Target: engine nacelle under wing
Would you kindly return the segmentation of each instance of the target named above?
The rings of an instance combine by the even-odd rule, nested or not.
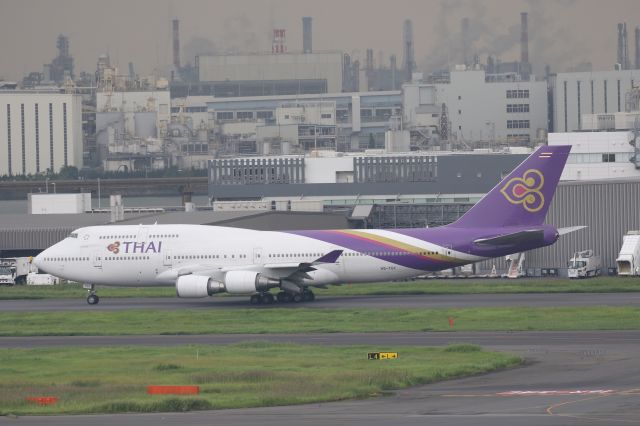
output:
[[[210,296],[216,293],[223,292],[225,289],[223,284],[207,276],[190,275],[179,276],[175,283],[177,297],[186,298],[201,298]]]
[[[257,292],[266,291],[271,288],[278,287],[280,284],[280,280],[262,276],[260,273],[253,271],[230,271],[226,273],[224,280],[224,285],[227,292],[231,294],[245,294]]]

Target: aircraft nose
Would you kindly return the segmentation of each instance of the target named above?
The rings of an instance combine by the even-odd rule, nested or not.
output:
[[[37,267],[39,271],[43,268],[45,252],[46,250],[44,251],[32,259],[32,264],[33,264]]]

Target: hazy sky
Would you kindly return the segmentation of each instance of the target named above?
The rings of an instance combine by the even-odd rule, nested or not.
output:
[[[42,64],[49,63],[57,53],[55,43],[58,33],[69,35],[71,52],[75,59],[75,71],[95,71],[97,57],[106,51],[124,72],[129,61],[134,62],[137,74],[147,75],[157,69],[163,72],[171,61],[171,18],[179,18],[181,26],[182,62],[194,60],[186,54],[201,49],[219,51],[234,49],[246,51],[271,50],[270,30],[275,27],[286,28],[288,50],[301,50],[301,16],[313,16],[313,50],[340,50],[363,58],[366,48],[373,48],[376,62],[382,50],[386,64],[390,54],[397,54],[399,64],[402,59],[402,25],[405,18],[413,19],[416,61],[421,68],[431,68],[446,62],[460,62],[460,20],[469,17],[473,43],[471,51],[479,53],[483,63],[490,52],[496,54],[504,61],[519,60],[520,11],[529,11],[530,58],[539,74],[548,62],[554,71],[563,71],[585,62],[591,62],[595,70],[611,69],[616,59],[617,22],[627,21],[630,59],[635,60],[634,28],[640,24],[640,0],[285,0],[0,0],[0,79],[17,80],[30,71],[42,71]]]

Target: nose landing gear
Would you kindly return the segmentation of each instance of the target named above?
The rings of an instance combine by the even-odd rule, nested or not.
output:
[[[96,292],[94,284],[86,284],[82,286],[84,287],[83,288],[87,289],[88,293],[87,299],[86,299],[88,304],[91,305],[95,305],[99,303],[99,297]]]

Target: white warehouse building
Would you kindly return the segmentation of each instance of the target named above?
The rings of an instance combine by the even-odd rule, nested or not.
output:
[[[583,129],[584,114],[613,114],[627,111],[627,95],[633,87],[640,86],[640,70],[612,70],[614,71],[558,73],[556,77],[549,82],[553,93],[553,132],[571,132]]]
[[[59,172],[62,167],[67,166],[83,167],[82,101],[81,95],[70,94],[12,91],[0,93],[0,175],[22,175],[52,172]]]
[[[611,132],[588,132],[550,133],[548,139],[549,145],[571,145],[571,151],[569,155],[562,175],[561,180],[573,180],[580,181],[587,180],[624,179],[640,179],[640,170],[638,170],[634,161],[635,149],[632,144],[634,136],[632,131],[613,131]]]

